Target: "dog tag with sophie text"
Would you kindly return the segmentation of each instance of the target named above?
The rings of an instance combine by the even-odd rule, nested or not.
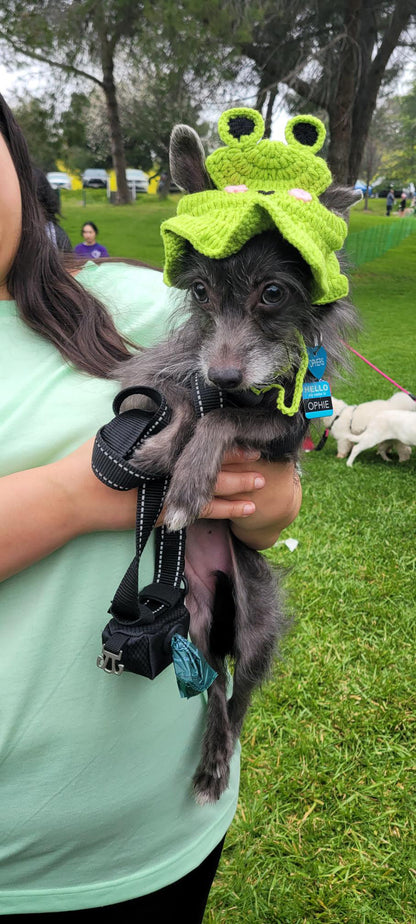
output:
[[[326,367],[327,355],[323,345],[318,348],[308,348],[308,368],[317,381],[304,383],[302,393],[305,416],[308,419],[330,416],[333,414],[333,410],[330,387],[328,382],[322,379]]]

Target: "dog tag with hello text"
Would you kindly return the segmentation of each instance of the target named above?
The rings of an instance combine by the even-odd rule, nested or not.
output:
[[[304,383],[302,393],[305,416],[308,419],[329,416],[333,415],[333,410],[330,387],[328,382],[322,379],[326,366],[327,355],[324,347],[320,346],[319,348],[308,348],[308,368],[317,381]]]

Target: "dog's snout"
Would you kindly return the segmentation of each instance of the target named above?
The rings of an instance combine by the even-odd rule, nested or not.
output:
[[[211,366],[208,370],[208,377],[211,382],[221,388],[227,389],[234,388],[241,384],[243,376],[241,371],[236,368],[216,368]]]

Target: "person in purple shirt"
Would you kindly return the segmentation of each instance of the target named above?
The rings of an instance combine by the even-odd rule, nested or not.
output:
[[[81,233],[85,241],[76,245],[74,249],[74,253],[84,256],[89,256],[95,259],[109,256],[107,249],[102,245],[96,242],[96,240],[98,233],[98,228],[93,222],[89,221],[90,222],[85,222],[81,229]]]

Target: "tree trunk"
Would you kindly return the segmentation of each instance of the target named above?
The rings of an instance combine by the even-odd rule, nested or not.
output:
[[[356,89],[356,76],[359,71],[359,52],[358,48],[359,22],[362,0],[346,0],[345,7],[345,37],[340,57],[338,87],[328,107],[330,134],[330,139],[328,151],[328,162],[336,182],[344,184],[348,181],[349,157],[352,141],[353,113]]]
[[[352,144],[350,150],[347,183],[354,183],[357,178],[365,145],[376,105],[378,95],[384,74],[390,58],[399,41],[400,36],[409,23],[413,5],[412,0],[397,0],[389,25],[386,29],[381,45],[376,55],[370,64],[364,86],[360,87],[360,91],[356,97],[353,117],[352,136]]]
[[[167,168],[161,172],[160,178],[157,190],[157,193],[160,200],[164,200],[168,198],[171,183],[172,181],[170,170]]]
[[[272,126],[272,122],[273,110],[276,97],[277,93],[277,89],[272,89],[269,93],[269,97],[267,107],[265,119],[265,125],[264,138],[270,139]]]
[[[267,89],[264,85],[267,80],[264,71],[257,91],[257,96],[255,106],[254,108],[263,114],[263,108],[265,104],[267,96]]]
[[[117,98],[114,80],[114,66],[113,51],[110,45],[103,36],[101,44],[101,59],[103,74],[103,89],[105,96],[109,125],[113,166],[116,174],[117,188],[116,200],[118,204],[128,204],[131,200],[131,195],[128,188],[126,178],[126,165]]]
[[[278,53],[281,46],[281,34],[273,34],[273,26],[264,34],[260,33],[255,41],[243,43],[240,51],[254,62],[262,75],[258,90],[257,106],[263,108],[266,91],[282,82],[295,91],[304,100],[329,113],[329,143],[328,162],[337,182],[353,185],[358,177],[363,153],[380,89],[390,58],[410,20],[415,8],[415,0],[396,0],[391,5],[391,15],[380,24],[379,10],[373,0],[344,0],[343,6],[334,3],[333,32],[324,27],[321,34],[317,31],[317,42],[322,41],[320,60],[322,74],[315,80],[309,80],[302,75],[302,69],[308,63],[307,42],[304,51],[304,60],[292,55],[291,45],[288,54]],[[308,57],[317,58],[316,49],[310,48]],[[343,46],[338,52],[340,40]],[[338,8],[341,14],[337,17]]]

